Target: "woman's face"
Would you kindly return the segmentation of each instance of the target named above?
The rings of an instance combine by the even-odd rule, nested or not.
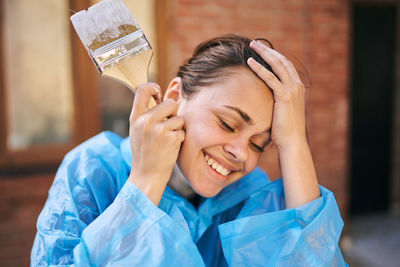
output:
[[[270,129],[272,121],[273,103],[273,97],[271,92],[264,83],[253,73],[245,67],[238,67],[220,81],[206,88],[202,88],[196,93],[187,98],[180,98],[178,114],[184,118],[186,135],[178,157],[178,163],[185,176],[195,192],[205,197],[213,197],[224,188],[252,171],[256,166],[262,150],[270,139]]]

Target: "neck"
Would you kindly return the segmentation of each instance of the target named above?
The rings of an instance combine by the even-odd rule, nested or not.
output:
[[[171,188],[176,192],[189,201],[190,201],[196,197],[197,195],[192,188],[184,175],[181,170],[177,163],[176,163],[173,169],[170,180],[169,179],[168,186]]]

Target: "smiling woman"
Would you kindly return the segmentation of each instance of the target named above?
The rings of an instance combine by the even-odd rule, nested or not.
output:
[[[199,45],[192,56],[179,70],[177,76],[170,83],[161,101],[161,88],[155,83],[141,84],[137,90],[130,117],[130,136],[124,140],[108,131],[89,140],[69,153],[60,167],[37,225],[38,229],[31,255],[32,265],[75,265],[130,266],[345,266],[338,242],[343,224],[334,198],[331,192],[319,186],[305,134],[304,87],[292,64],[280,54],[264,44],[242,36],[230,35],[212,39]],[[269,141],[278,148],[283,178],[271,183],[263,172],[255,166]],[[154,97],[159,104],[153,109],[148,109],[149,97]]]
[[[177,115],[183,117],[185,124],[186,139],[182,145],[179,153],[178,164],[187,178],[191,187],[196,193],[205,197],[213,197],[226,186],[236,181],[253,170],[256,166],[261,153],[270,136],[270,130],[272,121],[273,95],[266,85],[253,73],[248,68],[235,66],[225,75],[224,82],[217,82],[198,91],[189,97],[181,93],[182,77],[175,78],[167,90],[165,97],[167,99],[171,97],[179,104]],[[225,176],[217,171],[218,165],[230,173]],[[208,161],[213,161],[210,168]]]

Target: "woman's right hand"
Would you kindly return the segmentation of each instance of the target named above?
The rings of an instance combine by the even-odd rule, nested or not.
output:
[[[132,154],[132,163],[131,172],[128,180],[133,183],[157,206],[159,202],[167,184],[178,156],[181,144],[185,137],[185,133],[183,129],[184,121],[182,117],[176,116],[178,105],[174,100],[167,100],[160,103],[161,95],[160,87],[154,83],[141,84],[137,89],[130,117],[130,143]],[[149,100],[153,96],[159,104],[151,110],[148,106]]]

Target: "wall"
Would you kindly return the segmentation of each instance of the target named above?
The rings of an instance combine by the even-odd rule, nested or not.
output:
[[[29,266],[30,260],[30,252],[36,231],[36,220],[44,204],[47,197],[47,192],[51,184],[54,177],[54,173],[47,173],[43,174],[20,175],[6,176],[0,176],[0,266]]]
[[[175,75],[177,68],[186,58],[190,56],[195,46],[206,39],[219,35],[229,33],[243,34],[252,38],[263,37],[271,41],[277,50],[282,52],[290,58],[294,57],[305,66],[311,78],[312,86],[308,93],[308,128],[311,146],[314,157],[320,183],[334,192],[344,218],[347,213],[347,173],[348,165],[347,160],[348,130],[348,78],[349,74],[348,43],[349,29],[348,2],[344,0],[322,0],[318,1],[304,0],[296,0],[282,1],[266,0],[262,1],[256,0],[239,1],[231,0],[207,0],[203,1],[193,0],[169,0],[165,10],[168,36],[165,43],[168,44],[166,67],[169,79]],[[275,177],[279,174],[276,157],[273,152],[261,161],[260,165]]]

